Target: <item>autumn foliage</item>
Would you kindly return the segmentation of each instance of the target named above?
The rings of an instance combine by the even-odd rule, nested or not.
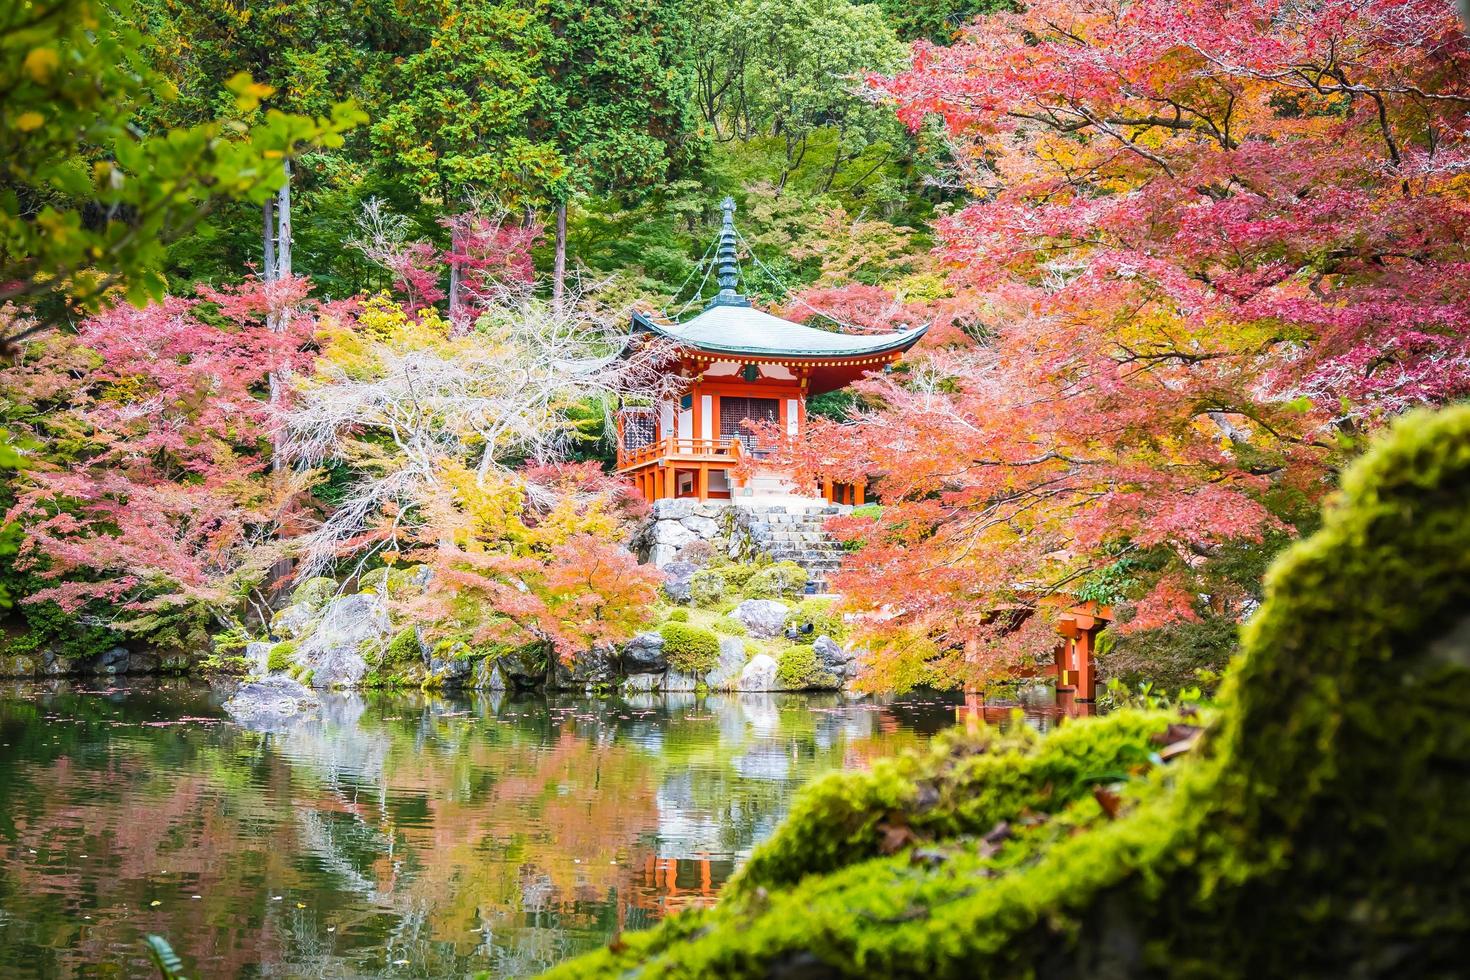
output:
[[[913,129],[938,118],[971,201],[939,222],[939,257],[971,329],[946,332],[898,372],[860,385],[873,410],[855,425],[822,424],[791,454],[806,472],[855,482],[875,473],[882,514],[837,520],[835,530],[858,546],[837,581],[853,608],[867,611],[876,683],[909,682],[927,676],[977,681],[1051,652],[1047,594],[1139,601],[1135,627],[1249,608],[1250,595],[1217,568],[1292,531],[1366,430],[1411,405],[1449,401],[1470,392],[1470,303],[1463,287],[1470,216],[1465,189],[1470,156],[1470,48],[1449,4],[1433,0],[1294,3],[1277,0],[1038,0],[1023,11],[980,18],[947,48],[920,41],[910,70],[872,82]],[[867,326],[884,297],[849,294],[852,318]]]

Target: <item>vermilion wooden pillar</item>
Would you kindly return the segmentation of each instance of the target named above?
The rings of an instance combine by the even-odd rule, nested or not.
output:
[[[1075,642],[1075,656],[1077,675],[1077,697],[1079,701],[1090,703],[1096,699],[1096,685],[1093,659],[1093,642],[1095,627],[1079,629]]]

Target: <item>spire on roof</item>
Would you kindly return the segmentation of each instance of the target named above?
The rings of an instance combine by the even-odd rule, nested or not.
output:
[[[727,195],[721,203],[723,217],[716,260],[717,268],[717,280],[721,290],[709,305],[748,306],[748,302],[744,296],[736,292],[739,275],[737,260],[737,237],[733,217],[736,207],[733,197]]]

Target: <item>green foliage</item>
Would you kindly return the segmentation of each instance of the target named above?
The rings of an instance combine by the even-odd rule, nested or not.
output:
[[[552,976],[770,976],[797,962],[812,976],[1018,976],[1044,970],[1055,976],[1337,976],[1456,975],[1470,928],[1458,858],[1470,850],[1470,828],[1461,817],[1470,803],[1470,729],[1460,708],[1470,696],[1470,495],[1470,406],[1408,416],[1349,470],[1318,534],[1288,549],[1268,574],[1266,600],[1243,632],[1242,652],[1221,694],[1218,716],[1130,708],[1038,735],[1024,727],[953,733],[916,753],[817,781],[799,796],[787,821],[756,851],[713,910],[675,916],[650,933],[623,935],[619,946],[567,964]]]
[[[766,137],[777,145],[781,160],[776,186],[784,187],[805,162],[816,133],[835,136],[829,164],[814,175],[823,194],[833,187],[843,164],[856,159],[875,144],[900,142],[905,138],[891,111],[866,101],[854,91],[850,80],[866,71],[884,71],[899,66],[907,51],[878,7],[840,0],[741,0],[732,4],[705,8],[697,30],[700,109],[717,139]]]
[[[849,629],[839,612],[835,611],[835,600],[827,599],[808,598],[803,600],[794,607],[788,620],[788,626],[802,627],[812,625],[811,636],[827,636],[840,643],[849,637]]]
[[[401,666],[421,663],[423,658],[417,630],[413,625],[400,630],[389,643],[382,656],[383,667]]]
[[[457,203],[477,194],[496,194],[508,205],[546,202],[544,187],[565,177],[553,143],[530,132],[550,32],[527,8],[517,3],[492,0],[468,0],[445,12],[430,29],[427,44],[402,60],[393,83],[402,96],[384,109],[373,125],[373,145],[421,194],[437,197],[450,212],[458,210]]]
[[[980,15],[1018,9],[1019,5],[1007,0],[876,0],[895,26],[900,36],[907,40],[926,39],[942,44],[951,42],[963,27]]]
[[[713,621],[711,628],[717,633],[734,636],[746,636],[748,631],[745,625],[739,621],[722,615]]]
[[[756,569],[747,579],[742,589],[743,594],[749,598],[789,598],[802,594],[807,582],[807,572],[794,562],[784,561]]]
[[[682,608],[677,608],[670,611],[667,617],[668,622],[683,623],[689,622],[689,610]]]
[[[143,939],[151,960],[163,980],[187,980],[183,973],[184,967],[181,959],[166,940],[161,936],[150,934]]]
[[[693,573],[690,584],[691,594],[691,602],[698,606],[714,606],[724,599],[730,591],[730,585],[724,573],[724,568],[704,568]]]
[[[18,655],[32,655],[49,648],[63,661],[78,661],[91,658],[120,643],[123,638],[119,633],[104,626],[88,622],[64,611],[54,602],[26,603],[19,607],[28,629],[7,644],[7,652]]]
[[[294,663],[294,655],[298,645],[296,641],[289,640],[280,642],[272,646],[268,652],[267,661],[267,669],[270,674],[289,670]]]
[[[291,600],[292,604],[303,604],[313,610],[319,610],[336,596],[340,587],[336,580],[321,576],[308,579],[295,588],[292,594]]]
[[[811,643],[793,645],[777,655],[777,679],[782,688],[796,690],[840,687],[839,681],[825,670]]]
[[[1148,681],[1170,691],[1201,683],[1200,671],[1217,674],[1225,668],[1238,647],[1238,625],[1232,620],[1222,617],[1209,616],[1198,622],[1178,622],[1156,629],[1121,635],[1108,644],[1099,644],[1098,659],[1099,676],[1121,680],[1129,688]]]
[[[366,117],[350,106],[328,106],[320,118],[256,110],[271,91],[243,73],[211,79],[216,108],[184,125],[160,127],[145,124],[152,107],[176,100],[177,89],[150,64],[148,42],[138,28],[130,0],[47,0],[7,7],[0,21],[0,85],[6,93],[6,111],[0,121],[0,142],[5,148],[6,178],[0,206],[0,299],[23,298],[39,303],[44,320],[55,320],[67,302],[95,309],[116,290],[136,305],[164,294],[165,245],[218,203],[234,199],[260,203],[283,181],[282,155],[295,155],[303,144],[341,145],[341,134]]]
[[[660,627],[659,632],[664,641],[664,652],[671,666],[682,673],[691,674],[701,674],[712,670],[717,663],[719,652],[719,640],[715,634],[702,628],[671,622]]]

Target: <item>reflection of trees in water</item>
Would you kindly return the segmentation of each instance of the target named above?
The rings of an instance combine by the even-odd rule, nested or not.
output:
[[[206,975],[235,974],[252,966],[265,975],[378,973],[443,974],[488,967],[500,975],[526,975],[605,941],[616,929],[646,926],[669,909],[710,901],[742,855],[785,813],[792,790],[814,772],[867,759],[914,739],[887,708],[837,698],[645,696],[625,700],[517,699],[490,694],[450,700],[418,695],[328,695],[322,717],[264,733],[225,724],[146,728],[154,719],[218,713],[208,692],[188,688],[114,698],[60,692],[27,701],[0,701],[0,720],[13,747],[0,749],[17,778],[1,781],[12,846],[0,882],[11,919],[0,925],[0,963],[44,963],[40,971],[71,974],[86,964],[121,960],[143,930],[163,933]],[[14,856],[17,845],[40,849],[64,847],[66,871]],[[68,948],[39,950],[30,935],[58,936]],[[167,901],[148,915],[137,915],[158,894]],[[128,953],[128,973],[143,963]]]

